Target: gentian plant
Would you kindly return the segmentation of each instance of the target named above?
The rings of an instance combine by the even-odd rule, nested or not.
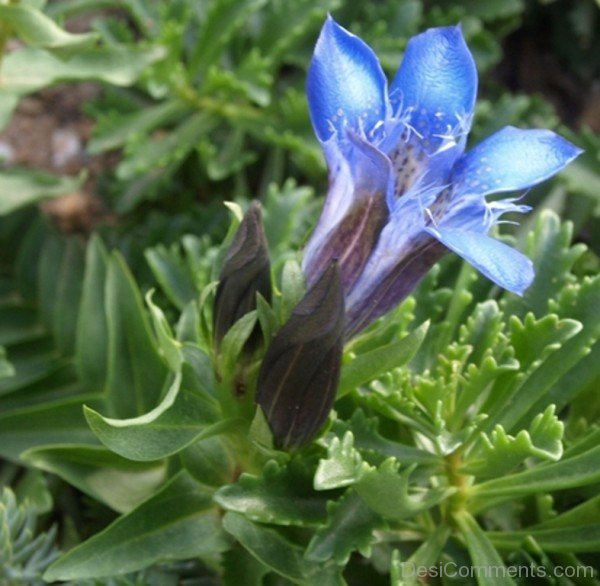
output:
[[[572,229],[549,210],[538,214],[520,252],[488,234],[507,212],[524,212],[528,208],[515,198],[488,200],[491,194],[525,190],[556,173],[579,153],[579,149],[550,131],[505,128],[464,154],[476,93],[476,69],[459,27],[431,29],[411,40],[390,90],[372,50],[329,18],[322,29],[308,75],[308,98],[313,124],[329,165],[330,186],[318,224],[311,193],[290,183],[271,189],[261,203],[228,204],[234,219],[222,245],[189,233],[170,248],[162,244],[144,251],[156,290],[140,294],[149,271],[134,276],[120,251],[109,251],[98,234],[83,247],[81,238],[58,235],[45,222],[19,219],[0,224],[0,241],[9,231],[19,243],[14,261],[0,272],[0,310],[16,309],[18,320],[0,321],[0,433],[0,455],[13,462],[9,472],[29,466],[16,496],[6,490],[0,498],[0,582],[91,584],[210,584],[230,586],[480,584],[598,584],[600,450],[599,401],[600,276],[594,273],[582,244],[572,245]],[[47,513],[53,485],[67,488],[69,506],[79,513],[36,537],[33,524]],[[301,217],[317,225],[300,259],[308,225]]]

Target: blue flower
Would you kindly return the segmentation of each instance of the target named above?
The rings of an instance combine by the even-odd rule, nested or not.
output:
[[[402,63],[389,88],[378,59],[367,44],[338,25],[330,16],[320,34],[308,75],[307,90],[312,124],[324,151],[330,174],[330,185],[320,220],[307,246],[302,267],[311,286],[334,258],[338,260],[346,304],[346,337],[355,334],[402,301],[435,262],[451,249],[501,287],[521,295],[534,279],[533,263],[524,255],[487,234],[506,212],[525,212],[530,209],[515,198],[488,200],[487,195],[526,189],[556,174],[582,151],[551,131],[505,127],[465,154],[466,140],[471,124],[477,89],[477,69],[459,26],[430,29],[409,41]]]

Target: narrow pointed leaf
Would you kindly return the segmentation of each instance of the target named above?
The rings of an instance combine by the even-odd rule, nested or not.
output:
[[[350,362],[343,365],[338,396],[342,396],[364,384],[396,368],[406,365],[417,352],[428,331],[429,321],[425,323],[401,340],[388,345],[377,348],[359,356]]]
[[[100,533],[66,553],[49,568],[44,577],[49,582],[57,580],[81,580],[91,578],[102,578],[134,572],[160,561],[170,561],[196,557],[212,559],[227,548],[227,540],[219,526],[219,515],[212,502],[210,493],[184,472],[180,472],[159,492],[127,515],[120,517]]]
[[[107,447],[126,458],[138,461],[149,461],[163,458],[180,451],[197,439],[218,433],[228,421],[218,421],[218,412],[216,404],[206,395],[202,396],[190,391],[188,386],[182,386],[182,377],[178,374],[173,381],[169,390],[162,401],[156,408],[141,416],[129,419],[114,419],[104,417],[90,408],[85,409],[86,418],[92,430]]]
[[[477,575],[477,581],[480,586],[514,586],[515,582],[509,575],[500,555],[484,532],[472,516],[465,512],[462,512],[455,515],[455,517],[467,546],[471,559],[473,568],[481,570]]]
[[[160,355],[139,290],[123,258],[115,253],[109,261],[106,283],[105,297],[109,342],[108,372],[107,377],[107,396],[110,414],[122,417],[132,417],[146,413],[158,404],[167,373],[165,363]]]
[[[165,480],[166,468],[164,462],[156,463],[141,463],[126,459],[100,446],[71,445],[34,448],[24,453],[21,457],[25,462],[40,469],[57,475],[86,494],[119,512],[128,512],[152,495]]]

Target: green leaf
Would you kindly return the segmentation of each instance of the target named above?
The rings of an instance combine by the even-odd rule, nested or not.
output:
[[[52,262],[46,264],[44,253],[40,262],[40,281],[39,294],[42,299],[48,298],[51,302],[51,306],[47,308],[47,318],[52,331],[57,351],[63,355],[69,355],[74,352],[77,326],[77,319],[82,290],[82,283],[84,267],[84,257],[81,242],[75,238],[70,238],[65,241],[61,251],[60,264],[54,267]],[[52,288],[52,295],[46,294]]]
[[[14,376],[15,372],[14,368],[6,358],[6,353],[4,348],[0,346],[0,379],[9,377]]]
[[[306,292],[306,287],[304,275],[300,265],[294,258],[286,261],[283,267],[281,277],[281,292],[280,313],[279,317],[281,323],[285,323],[289,318],[294,308],[300,301]]]
[[[475,519],[465,511],[454,515],[470,555],[473,567],[479,570],[476,575],[479,586],[515,586],[515,582],[509,577],[509,573],[503,562],[501,557],[492,544],[486,534],[480,527]]]
[[[6,345],[18,344],[37,340],[45,334],[45,328],[40,324],[38,312],[28,307],[24,307],[21,301],[3,303],[0,307],[0,343]]]
[[[354,438],[352,432],[348,431],[344,435],[342,440],[336,437],[332,439],[328,447],[328,454],[327,459],[320,459],[314,479],[314,488],[317,490],[328,490],[352,485],[359,481],[363,474],[368,469],[368,465],[364,463],[360,454],[353,446]]]
[[[15,393],[52,376],[68,368],[68,358],[58,358],[52,353],[54,349],[50,339],[46,338],[40,341],[11,347],[10,352],[11,363],[16,373],[11,378],[0,379],[0,396],[12,394],[14,399]]]
[[[241,317],[229,330],[225,335],[221,343],[219,359],[219,371],[223,377],[232,378],[235,374],[239,357],[247,341],[254,330],[257,320],[257,311],[254,310]]]
[[[15,486],[15,494],[20,502],[28,501],[28,506],[35,510],[37,514],[46,514],[51,512],[54,507],[54,500],[49,488],[46,475],[42,471],[34,469],[27,469],[23,474]]]
[[[420,449],[387,439],[380,435],[377,431],[378,418],[367,419],[363,411],[359,409],[354,412],[351,419],[347,421],[338,419],[333,423],[332,430],[339,438],[343,437],[347,431],[351,432],[354,438],[354,446],[362,453],[369,456],[369,462],[380,463],[388,457],[393,457],[403,464],[417,463],[422,464],[440,464],[438,456]]]
[[[75,398],[70,398],[9,411],[0,415],[0,454],[5,458],[17,461],[21,453],[27,449],[49,444],[72,443],[95,443],[95,439],[85,422],[82,412],[82,405],[84,401],[92,402],[98,399],[98,395],[81,395]]]
[[[27,502],[18,505],[14,492],[7,487],[0,492],[0,564],[2,583],[8,586],[19,584],[40,584],[43,572],[58,555],[55,544],[56,536],[56,528],[52,527],[47,533],[37,533],[36,528],[38,524],[37,512],[33,506]]]
[[[360,355],[348,363],[343,365],[338,393],[338,398],[343,396],[362,385],[394,369],[406,365],[416,353],[425,337],[430,323],[426,322],[410,334],[398,342],[390,344]]]
[[[2,67],[4,97],[0,106],[0,129],[7,124],[11,114],[20,97],[61,81],[94,80],[102,81],[119,86],[128,86],[134,83],[149,65],[164,56],[164,48],[157,46],[152,48],[109,46],[80,50],[68,60],[61,59],[44,50],[31,47],[20,49],[5,56]]]
[[[440,503],[455,492],[455,488],[438,488],[418,489],[409,492],[410,482],[410,477],[417,465],[412,465],[400,471],[400,466],[394,458],[389,458],[377,468],[369,467],[355,485],[354,489],[369,506],[374,511],[384,518],[397,521],[413,517]]]
[[[535,526],[531,529],[541,529],[575,527],[583,527],[590,524],[600,524],[600,494],[581,504],[547,520],[542,523]]]
[[[531,386],[528,390],[531,396],[529,411],[516,424],[521,425],[528,417],[545,409],[548,404],[555,403],[560,410],[583,390],[587,381],[594,385],[594,377],[600,376],[600,361],[596,360],[600,335],[600,275],[591,278],[587,277],[576,284],[564,287],[556,301],[550,302],[550,309],[563,317],[574,319],[582,324],[583,328],[575,337],[563,344],[560,353],[560,360],[550,360],[543,368],[544,378],[549,382],[541,386]]]
[[[521,298],[514,295],[508,297],[503,308],[506,314],[522,317],[528,312],[533,312],[536,317],[540,317],[548,312],[548,301],[556,297],[565,284],[575,281],[570,271],[574,263],[585,252],[585,246],[581,244],[570,247],[572,238],[573,226],[569,222],[561,223],[559,218],[554,212],[544,209],[537,220],[534,230],[529,234],[525,248],[524,253],[533,260],[537,277]]]
[[[193,282],[183,263],[178,259],[163,246],[160,245],[145,251],[145,257],[156,279],[169,299],[178,309],[182,310],[188,303],[196,298],[198,294]]]
[[[183,361],[182,348],[183,345],[177,340],[173,336],[170,325],[161,309],[153,303],[152,298],[154,291],[152,290],[146,294],[146,304],[148,305],[152,319],[155,333],[157,338],[159,351],[169,366],[170,370],[175,371],[179,370]]]
[[[264,226],[270,250],[274,251],[281,250],[287,259],[291,247],[295,245],[301,246],[304,242],[307,233],[316,223],[316,209],[313,189],[304,186],[300,186],[292,179],[287,179],[281,187],[274,184],[268,186],[267,192],[264,202]],[[302,275],[296,275],[296,287],[302,286],[304,280]],[[263,134],[268,130],[263,128]],[[303,282],[298,282],[301,278]]]
[[[218,146],[211,140],[203,139],[198,146],[198,152],[209,179],[215,182],[220,181],[235,174],[240,172],[243,168],[256,161],[257,155],[250,150],[244,149],[246,136],[245,132],[241,129],[233,129],[224,141]],[[218,86],[225,86],[229,92],[241,95],[248,92],[248,85],[241,82],[234,73],[221,68],[211,67],[208,73],[205,91],[224,89]]]
[[[61,445],[49,447],[33,448],[24,453],[21,457],[28,464],[57,475],[88,495],[121,513],[130,511],[150,496],[165,479],[166,469],[164,464],[133,462],[115,454],[102,447],[73,445]]]
[[[422,568],[431,567],[437,563],[452,531],[449,526],[442,524],[435,527],[431,534],[427,537],[414,553],[408,558],[407,563],[408,567],[416,568],[420,567]]]
[[[223,519],[223,528],[240,542],[254,557],[277,573],[297,584],[307,584],[306,577],[311,574],[313,567],[303,559],[301,549],[287,540],[275,530],[259,526],[238,513],[228,512]]]
[[[60,49],[60,54],[66,56],[93,45],[99,36],[95,33],[73,34],[62,29],[53,21],[43,13],[29,6],[12,4],[6,5],[0,4],[0,20],[7,24],[23,40],[30,45],[52,49]]]
[[[2,196],[0,200],[0,216],[6,215],[20,208],[31,205],[40,201],[73,193],[78,189],[81,183],[81,178],[65,177],[59,177],[42,171],[25,169],[10,169],[0,171],[0,192]],[[0,129],[2,125],[3,107],[0,105]]]
[[[266,574],[270,573],[270,569],[253,556],[245,549],[239,545],[237,545],[223,555],[223,574],[222,578],[224,586],[239,586],[242,584],[245,586],[263,586],[263,579]]]
[[[600,457],[600,446],[596,446],[580,454],[555,463],[542,464],[532,469],[485,482],[471,488],[470,493],[473,500],[471,510],[476,511],[500,502],[531,494],[589,485],[600,481],[600,469],[597,465]]]
[[[198,142],[202,137],[207,135],[215,124],[214,118],[204,111],[189,116],[167,134],[146,141],[133,150],[128,158],[122,160],[117,169],[117,177],[123,181],[128,181],[145,174],[150,173],[154,174],[158,171],[165,171],[169,168],[174,168],[183,162],[190,152],[197,147]],[[129,210],[133,202],[120,203],[121,209],[116,210],[122,213]]]
[[[254,521],[282,525],[310,526],[322,522],[325,518],[326,501],[312,490],[310,475],[303,474],[293,462],[282,468],[273,460],[266,464],[261,476],[242,474],[238,482],[221,488],[215,495],[214,500],[226,510],[237,512]]]
[[[484,21],[491,21],[505,19],[516,16],[523,12],[524,8],[523,0],[506,0],[501,3],[491,2],[481,2],[474,0],[466,0],[465,2],[461,2],[460,6],[464,9],[466,14],[472,15],[477,17]]]
[[[262,28],[261,35],[257,40],[258,45],[264,53],[268,55],[270,59],[276,61],[284,57],[312,30],[316,30],[325,19],[327,13],[340,7],[340,0],[323,0],[317,3],[312,0],[298,0],[292,4],[281,2],[269,2],[266,8],[263,12],[265,20]]]
[[[327,523],[323,527],[319,528],[311,540],[305,554],[307,560],[317,562],[326,562],[333,558],[341,566],[346,565],[353,551],[359,551],[362,556],[369,558],[371,554],[371,545],[375,541],[374,530],[382,528],[383,522],[379,515],[375,514],[369,506],[353,491],[349,489],[338,501],[329,503]]]
[[[596,552],[600,546],[600,496],[595,497],[544,522],[520,531],[489,532],[488,536],[496,546],[513,550],[521,548],[526,541],[533,538],[544,551],[556,553],[575,552]]]
[[[560,320],[558,316],[554,314],[546,315],[538,320],[530,312],[522,322],[517,318],[511,315],[510,322],[510,339],[515,351],[515,357],[519,360],[522,371],[540,362],[552,353],[560,349],[562,344],[581,331],[582,326],[578,321],[567,319]]]
[[[466,344],[472,346],[473,350],[469,358],[472,363],[479,365],[484,358],[485,351],[494,347],[498,342],[503,329],[503,325],[502,314],[495,300],[486,300],[475,307],[472,313],[467,320],[460,328],[460,333],[459,340],[461,344]]]
[[[600,523],[596,522],[583,526],[533,530],[497,532],[489,532],[488,537],[496,547],[512,551],[520,549],[529,539],[534,539],[537,544],[545,553],[596,553],[600,547]]]
[[[175,377],[167,394],[159,405],[144,415],[129,419],[113,419],[104,417],[90,408],[85,407],[85,416],[92,430],[108,448],[126,458],[137,461],[151,461],[167,457],[180,451],[195,441],[219,433],[232,422],[226,420],[218,421],[218,405],[206,395],[199,395],[182,385],[182,375],[178,373]]]
[[[124,574],[145,568],[155,563],[199,557],[210,561],[227,548],[227,540],[220,529],[218,512],[212,503],[210,492],[194,481],[184,472],[180,472],[160,491],[133,511],[119,518],[104,530],[65,554],[48,569],[43,578],[49,582],[57,580],[81,580],[91,578],[101,578]]]
[[[561,173],[560,177],[566,183],[569,194],[575,193],[583,195],[596,202],[596,209],[600,211],[600,176],[598,172],[600,147],[600,140],[596,132],[588,127],[582,127],[577,136],[573,133],[573,139],[581,145],[584,151],[577,159],[571,162]]]
[[[120,148],[127,144],[131,139],[150,135],[155,129],[176,121],[189,112],[189,107],[178,100],[169,100],[154,105],[146,106],[129,114],[124,114],[118,117],[118,120],[112,123],[105,123],[95,130],[93,136],[86,146],[88,152],[93,155]]]
[[[502,425],[506,431],[510,431],[523,416],[572,364],[571,360],[565,360],[564,353],[571,339],[576,340],[582,329],[581,323],[572,319],[560,319],[555,313],[536,320],[532,314],[528,314],[522,322],[513,315],[510,320],[510,340],[515,350],[514,358],[520,362],[520,370],[498,378],[481,410],[489,415],[483,426],[483,430],[490,431],[496,423]],[[579,343],[577,349],[577,360],[581,358]],[[525,427],[530,422],[525,422],[521,427]]]
[[[109,413],[122,417],[130,417],[147,413],[158,404],[167,374],[167,370],[158,350],[138,288],[123,258],[114,252],[109,261],[105,290],[105,297],[109,342],[108,354],[107,397]]]
[[[86,386],[94,390],[104,390],[106,385],[109,341],[107,319],[105,307],[105,286],[109,256],[101,240],[97,235],[92,235],[86,252],[85,269],[81,302],[77,327],[76,348],[75,354],[77,371],[80,378]]]
[[[189,67],[190,72],[192,76],[204,76],[207,72],[209,66],[215,62],[223,51],[234,34],[247,20],[250,16],[265,4],[267,0],[218,0],[211,5],[208,13],[197,34],[197,40]]]
[[[234,452],[222,436],[212,436],[201,441],[195,442],[183,450],[180,454],[182,464],[191,475],[202,484],[209,486],[220,487],[233,481],[239,473]]]
[[[256,306],[257,312],[257,316],[266,346],[267,346],[275,335],[279,328],[279,322],[275,313],[272,308],[262,295],[258,291],[257,296],[257,302]]]
[[[535,457],[545,460],[558,461],[561,457],[563,452],[562,439],[565,425],[556,417],[554,406],[549,406],[544,413],[540,413],[533,421],[529,430],[522,430],[514,437],[507,434],[501,425],[497,425],[492,434],[481,433],[482,444],[479,451],[469,457],[463,470],[464,473],[472,474],[478,477],[497,477],[506,474],[530,457]]]

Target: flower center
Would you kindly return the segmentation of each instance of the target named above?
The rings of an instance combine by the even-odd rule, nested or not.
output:
[[[394,178],[394,197],[397,199],[401,198],[418,180],[422,175],[422,171],[424,167],[425,152],[406,141],[408,135],[405,133],[394,149],[390,152],[389,157],[392,163]]]

